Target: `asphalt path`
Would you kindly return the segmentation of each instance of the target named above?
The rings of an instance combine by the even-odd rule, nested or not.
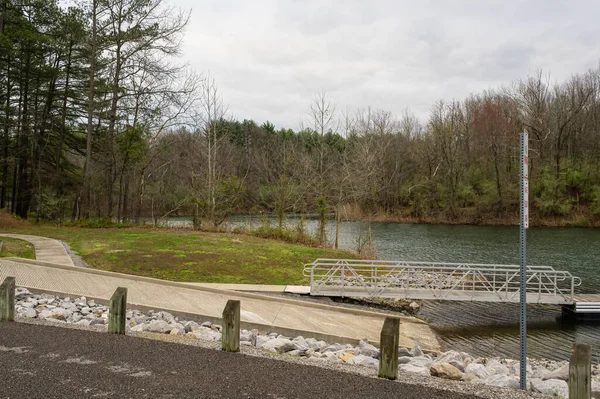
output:
[[[429,398],[452,399],[475,399],[475,396],[456,393],[415,385],[372,378],[267,358],[263,358],[129,336],[121,336],[57,327],[14,323],[0,323],[0,398],[244,398],[271,398],[275,399],[308,398],[389,398],[418,399]]]

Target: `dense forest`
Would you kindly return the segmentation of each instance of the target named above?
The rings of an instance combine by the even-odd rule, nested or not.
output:
[[[190,13],[175,9],[165,0],[87,0],[68,8],[53,0],[0,0],[0,206],[19,216],[62,221],[98,217],[134,222],[143,217],[161,218],[172,215],[191,215],[197,228],[217,226],[233,213],[267,212],[283,216],[291,212],[334,213],[346,219],[372,218],[475,223],[514,221],[518,215],[519,131],[529,131],[532,221],[575,217],[591,223],[600,219],[600,68],[580,73],[563,82],[556,82],[540,71],[503,87],[472,95],[465,99],[433,103],[428,121],[418,119],[408,111],[400,115],[371,107],[344,113],[325,89],[307,99],[303,125],[295,130],[275,127],[271,122],[233,119],[213,77],[189,69],[182,60],[181,43]]]

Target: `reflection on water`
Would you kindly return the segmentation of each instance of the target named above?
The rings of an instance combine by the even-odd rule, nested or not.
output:
[[[372,223],[371,228],[379,259],[393,260],[513,264],[519,263],[519,227],[487,226],[466,226]],[[518,304],[426,302],[421,315],[431,320],[447,348],[453,348],[484,355],[494,354],[517,357],[519,348],[518,319]],[[577,291],[583,293],[600,293],[600,229],[550,228],[531,228],[528,232],[528,263],[532,265],[545,265],[568,271],[582,278],[582,284]],[[554,359],[567,359],[572,343],[576,341],[593,344],[595,352],[600,350],[600,324],[580,324],[561,319],[560,307],[530,307],[528,314],[528,355],[532,357],[544,357]],[[365,236],[370,224],[363,222],[341,222],[339,244],[341,248],[354,249],[359,236]],[[256,227],[265,222],[265,216],[238,216],[229,221],[231,227],[252,225]],[[304,221],[307,231],[314,234],[317,229],[317,221],[309,217]],[[170,225],[191,225],[190,218],[174,218],[169,220]],[[335,229],[334,223],[329,222],[326,229],[330,242],[334,241]],[[298,218],[287,218],[286,226],[295,227],[298,223]],[[276,225],[276,217],[270,217],[271,224]]]
[[[519,358],[519,304],[514,304],[425,301],[419,315],[429,320],[433,328],[438,334],[444,348],[465,351],[478,356],[500,356],[512,358]],[[572,342],[590,343],[596,351],[600,348],[600,323],[588,321],[584,324],[561,316],[561,310],[559,306],[528,305],[528,356],[560,360],[569,359]]]

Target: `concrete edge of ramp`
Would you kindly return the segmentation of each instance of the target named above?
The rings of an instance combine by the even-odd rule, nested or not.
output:
[[[163,285],[179,288],[189,289],[226,295],[232,291],[206,287],[201,287],[192,285],[187,283],[183,283],[125,274],[118,273],[101,270],[59,264],[55,264],[34,260],[18,258],[7,258],[2,259],[9,261],[24,263],[72,271],[85,274],[93,274],[105,276]],[[275,301],[288,304],[333,311],[353,315],[361,315],[375,317],[385,317],[386,313],[375,312],[364,310],[339,307],[311,302],[294,300],[295,299],[280,298],[252,293],[236,291],[236,296],[244,297],[254,299]],[[423,324],[428,324],[424,321],[413,317],[401,316],[393,316],[400,319],[402,323]],[[78,295],[71,293],[66,293],[70,295]]]
[[[306,295],[310,294],[310,286],[290,285],[277,285],[255,284],[240,284],[218,283],[207,283],[187,282],[185,283],[194,286],[212,288],[241,292],[270,293],[286,293],[302,295]]]

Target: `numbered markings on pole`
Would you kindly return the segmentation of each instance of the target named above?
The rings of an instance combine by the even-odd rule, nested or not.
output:
[[[528,201],[529,197],[528,162],[529,161],[528,154],[528,135],[525,131],[522,135],[522,163],[521,167],[522,171],[522,191],[521,195],[522,205],[522,223],[524,228],[527,229],[529,226],[529,205]]]

